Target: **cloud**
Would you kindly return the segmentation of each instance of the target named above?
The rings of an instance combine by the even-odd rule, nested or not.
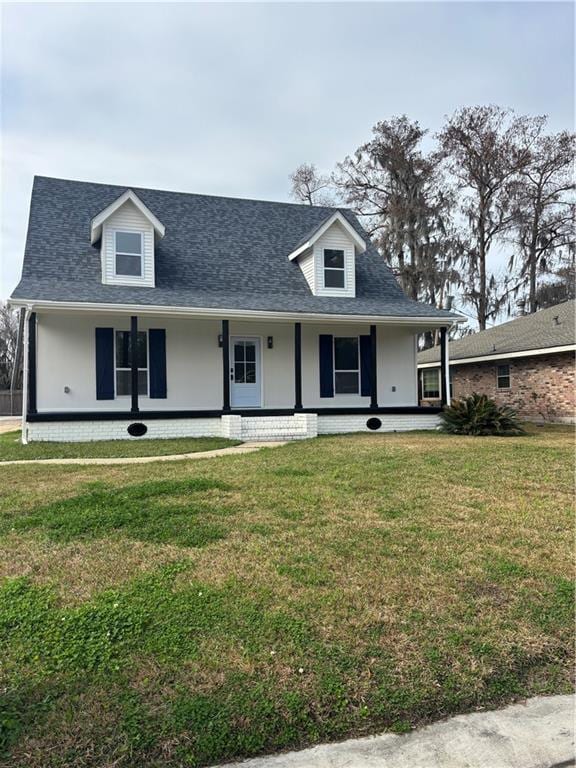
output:
[[[35,173],[88,180],[219,194],[286,200],[289,172],[304,160],[328,169],[368,138],[374,121],[405,112],[435,130],[442,124],[443,116],[464,103],[497,102],[525,112],[550,113],[552,129],[571,126],[573,107],[573,10],[569,4],[508,3],[208,4],[4,4],[2,41],[3,145],[2,192],[2,296],[10,292],[17,281],[22,256],[32,178]]]

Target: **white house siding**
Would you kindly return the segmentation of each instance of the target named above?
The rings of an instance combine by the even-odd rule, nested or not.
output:
[[[103,272],[103,282],[109,284],[154,286],[155,278],[154,255],[154,229],[150,223],[130,200],[128,201],[104,223],[102,233],[101,249]],[[143,277],[133,277],[127,276],[115,277],[115,234],[116,230],[128,232],[143,232],[144,250]]]
[[[116,330],[130,330],[129,315],[91,315],[78,312],[65,314],[39,313],[37,331],[37,411],[127,411],[130,406],[130,397],[122,397],[111,400],[97,400],[95,378],[95,327],[112,327]],[[219,410],[222,406],[222,349],[217,345],[222,323],[218,320],[151,317],[139,317],[139,329],[162,328],[166,330],[167,376],[167,399],[139,398],[141,410]],[[270,409],[294,407],[294,323],[234,321],[230,320],[230,336],[257,336],[261,338],[262,362],[262,407]],[[380,406],[413,406],[417,404],[417,391],[414,328],[378,325],[378,400]],[[318,334],[347,335],[369,334],[369,324],[302,324],[302,377],[303,405],[307,408],[369,406],[370,398],[357,395],[337,395],[332,398],[320,398],[318,347]],[[272,349],[268,348],[267,338],[272,336]]]
[[[339,223],[335,222],[314,245],[315,279],[315,294],[321,296],[355,296],[355,246],[350,237]],[[324,265],[323,252],[325,248],[344,250],[345,266],[345,288],[324,288]]]
[[[417,406],[416,356],[414,338],[415,330],[408,327],[388,326],[380,325],[377,329],[377,365],[378,405],[383,406]],[[318,339],[319,334],[331,334],[337,336],[350,336],[367,335],[371,332],[369,325],[339,323],[322,325],[302,325],[302,386],[304,407],[366,407],[370,405],[370,398],[359,395],[336,395],[332,398],[320,398],[320,391]]]
[[[312,249],[298,258],[298,263],[307,281],[312,293],[315,293],[315,263],[314,250]]]

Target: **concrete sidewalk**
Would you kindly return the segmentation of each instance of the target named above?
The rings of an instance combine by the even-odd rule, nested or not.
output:
[[[576,765],[574,758],[574,698],[570,696],[535,697],[524,703],[513,705],[501,710],[456,716],[405,735],[386,734],[320,746],[304,750],[228,764],[219,768],[565,768]]]

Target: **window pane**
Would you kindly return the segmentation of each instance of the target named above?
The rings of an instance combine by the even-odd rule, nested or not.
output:
[[[116,331],[116,368],[130,368],[130,333],[126,331]]]
[[[116,375],[116,392],[117,396],[122,396],[131,395],[132,390],[131,383],[131,370],[117,370]],[[139,395],[147,396],[148,392],[148,375],[146,370],[138,371],[138,389]]]
[[[141,234],[137,233],[132,233],[116,232],[116,251],[121,253],[136,254],[141,255]]]
[[[116,331],[116,368],[130,368],[132,359],[131,350],[131,335],[129,331]],[[138,331],[137,340],[137,364],[139,368],[147,368],[147,331]]]
[[[116,254],[116,275],[135,276],[141,276],[142,272],[142,261],[141,256],[127,255]]]
[[[324,249],[324,266],[327,268],[337,268],[344,269],[344,250],[328,249]]]
[[[335,370],[358,370],[358,337],[337,337],[334,339],[335,359]]]
[[[256,367],[255,363],[246,363],[246,383],[256,383]]]
[[[424,369],[422,377],[423,387],[423,397],[428,398],[437,398],[440,396],[439,387],[439,370],[435,369]]]
[[[137,335],[137,364],[138,368],[147,368],[147,333],[144,331],[139,331]]]
[[[236,383],[245,383],[244,363],[240,362],[240,363],[236,362],[234,368],[234,378]]]
[[[359,391],[359,374],[356,372],[335,372],[335,394],[357,394]]]
[[[246,360],[249,361],[255,361],[255,348],[256,350],[254,343],[248,342],[245,347],[246,353]]]
[[[324,283],[325,287],[345,288],[344,270],[338,270],[326,269],[324,273]]]
[[[138,391],[139,395],[148,395],[148,377],[147,370],[143,370],[138,372]]]
[[[131,371],[127,370],[118,370],[116,373],[116,393],[118,396],[129,395],[131,394]]]
[[[499,365],[498,368],[498,376],[504,376],[508,377],[509,375],[509,365]]]
[[[234,345],[234,361],[244,361],[244,342],[236,342]]]

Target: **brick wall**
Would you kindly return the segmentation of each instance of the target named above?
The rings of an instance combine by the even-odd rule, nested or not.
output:
[[[574,421],[576,405],[575,388],[576,390],[575,357],[573,351],[554,354],[475,363],[452,366],[452,399],[459,399],[475,392],[486,394],[500,404],[511,406],[524,418],[537,421]],[[507,363],[510,367],[510,389],[498,389],[496,379],[497,365]]]

